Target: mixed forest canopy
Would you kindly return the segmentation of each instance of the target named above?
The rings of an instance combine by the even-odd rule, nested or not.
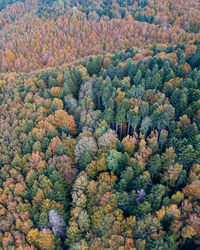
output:
[[[42,249],[101,250],[106,249],[117,250],[155,250],[200,249],[200,24],[200,5],[198,0],[187,1],[127,0],[92,1],[88,0],[36,0],[8,1],[0,0],[0,249]]]

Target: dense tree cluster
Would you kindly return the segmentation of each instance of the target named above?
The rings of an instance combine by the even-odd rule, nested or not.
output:
[[[0,3],[0,11],[4,9],[7,5],[11,5],[19,0],[1,0]],[[25,2],[25,0],[20,0],[21,2]]]
[[[27,0],[24,2],[18,1],[13,4],[8,6],[0,12],[0,72],[28,72],[48,67],[53,67],[92,55],[114,52],[115,50],[119,51],[134,47],[140,50],[139,57],[149,55],[152,45],[156,43],[161,49],[173,44],[193,42],[200,39],[199,26],[199,0],[193,0],[193,3],[186,1],[178,1],[174,3],[167,1],[117,1],[51,1]],[[48,6],[47,10],[41,10]]]
[[[135,52],[129,49],[125,52],[87,58],[74,64],[65,65],[60,68],[28,74],[5,73],[1,74],[0,87],[1,114],[0,140],[0,241],[3,248],[14,247],[49,249],[58,249],[64,245],[74,249],[118,249],[122,247],[126,249],[176,249],[182,245],[187,247],[199,245],[200,219],[200,195],[199,191],[200,175],[200,142],[199,138],[200,120],[200,71],[199,64],[200,58],[199,45],[179,45],[161,50],[154,47],[152,51],[153,56],[135,60]]]

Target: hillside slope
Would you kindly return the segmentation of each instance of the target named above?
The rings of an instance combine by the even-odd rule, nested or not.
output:
[[[199,1],[162,1],[150,0],[104,1],[48,0],[6,1],[0,0],[0,194],[0,249],[69,249],[74,250],[133,249],[140,250],[171,249],[198,249],[200,242],[200,75]]]

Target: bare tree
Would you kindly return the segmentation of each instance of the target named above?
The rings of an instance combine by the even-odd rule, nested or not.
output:
[[[66,224],[64,220],[57,212],[57,211],[52,209],[52,210],[49,211],[49,226],[52,230],[55,236],[65,236],[65,234]]]
[[[143,201],[146,195],[145,191],[143,190],[145,189],[139,189],[141,190],[137,190],[136,197],[136,203],[141,202]]]

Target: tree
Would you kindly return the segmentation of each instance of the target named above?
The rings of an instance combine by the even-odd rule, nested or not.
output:
[[[143,190],[145,189],[139,189],[141,190],[137,190],[136,197],[136,203],[140,202],[141,203],[144,199],[146,195],[145,191]]]
[[[123,138],[122,142],[124,145],[124,150],[130,154],[131,156],[134,155],[135,146],[137,142],[136,138],[135,137],[127,136]]]
[[[157,154],[153,157],[152,161],[150,161],[149,165],[149,169],[148,169],[151,175],[152,179],[155,178],[157,178],[159,175],[160,170],[161,172],[161,159],[159,154]]]
[[[180,160],[183,165],[188,169],[190,168],[192,164],[195,159],[195,153],[194,149],[192,145],[187,145],[180,154]]]
[[[177,163],[169,167],[162,178],[161,182],[164,183],[171,188],[174,188],[176,186],[176,182],[179,178],[180,174],[182,173],[183,167],[183,166]]]
[[[66,154],[66,148],[62,143],[58,145],[56,151],[57,156],[58,155],[62,155]]]
[[[153,89],[161,90],[162,86],[162,78],[159,73],[155,73],[157,74],[154,74],[151,80],[151,82],[150,86],[147,87]]]
[[[148,214],[143,218],[137,221],[135,230],[136,236],[136,238],[145,239],[147,239],[147,237],[153,238],[153,235],[155,235],[159,236],[159,233],[162,228],[159,220],[155,217],[150,214]]]
[[[148,116],[149,110],[149,104],[146,102],[144,102],[140,107],[139,111],[139,115],[140,115],[143,120],[144,118],[144,117]]]
[[[151,205],[151,206],[153,210],[157,210],[159,209],[162,202],[163,198],[166,194],[167,192],[165,186],[164,186],[160,184],[156,184],[158,185],[153,185],[151,189],[150,193],[147,197],[147,199]]]
[[[102,101],[105,108],[107,108],[108,102],[110,98],[114,92],[114,88],[113,88],[109,78],[106,78],[106,82],[107,82],[105,87],[102,92]]]
[[[148,117],[147,117],[143,119],[141,124],[140,131],[142,134],[143,132],[145,139],[147,134],[147,133],[149,129],[151,126],[151,119]]]
[[[75,148],[75,155],[77,160],[81,160],[80,159],[82,155],[86,149],[90,149],[93,153],[96,153],[97,151],[97,144],[95,140],[92,136],[88,136],[86,135],[82,137],[78,140],[78,141]]]
[[[124,70],[125,76],[129,76],[131,78],[131,82],[133,82],[133,79],[137,71],[137,67],[136,64],[133,64],[131,59],[128,59],[126,64],[124,68]]]
[[[129,210],[130,203],[129,194],[126,192],[122,192],[119,197],[119,206],[122,210],[127,211]]]
[[[117,110],[116,119],[116,134],[118,130],[118,126],[120,123],[120,140],[121,140],[123,129],[123,123],[125,119],[126,112],[125,109],[120,109],[120,106]]]
[[[122,79],[124,74],[121,64],[120,63],[117,67],[116,72],[116,74],[119,80],[121,80]]]
[[[110,127],[112,123],[113,125],[114,117],[114,113],[113,109],[109,108],[107,109],[105,109],[104,112],[104,118],[106,122],[107,122]]]
[[[52,118],[51,114],[48,118],[48,119],[52,124],[53,125],[57,128],[59,128],[63,126],[64,126],[68,127],[73,135],[77,134],[76,133],[76,126],[73,116],[69,115],[68,114],[66,111],[62,110],[57,110],[56,109],[55,114]]]
[[[101,61],[100,57],[94,58],[90,57],[86,67],[87,67],[88,74],[91,76],[94,74],[98,74],[101,68]]]
[[[138,70],[134,78],[134,83],[138,88],[138,84],[139,85],[142,78],[142,74],[140,70]]]
[[[160,132],[162,129],[166,129],[169,125],[170,122],[173,117],[174,113],[174,109],[171,105],[167,105],[167,104],[163,106],[159,106],[153,113],[151,117],[152,121],[152,123]]]
[[[133,128],[133,136],[136,131],[137,129],[137,125],[138,126],[140,121],[140,117],[138,115],[134,115],[131,119],[131,125]]]
[[[125,163],[125,158],[122,153],[119,152],[115,150],[111,150],[106,160],[107,161],[107,165],[108,169],[112,170],[114,173],[119,174],[120,174],[121,170],[123,170]]]
[[[83,232],[87,233],[89,231],[90,227],[90,219],[88,214],[86,210],[82,210],[79,215],[78,220],[78,224],[81,232]]]
[[[96,78],[93,82],[92,88],[93,92],[95,98],[97,98],[98,108],[99,110],[101,107],[101,102],[102,86],[102,80],[101,82],[100,78]]]
[[[143,217],[151,212],[152,209],[150,203],[146,201],[142,202],[144,203],[138,203],[137,207],[134,209],[134,214],[138,217]]]
[[[103,68],[106,69],[108,68],[111,60],[109,59],[111,58],[105,57],[103,63]]]
[[[106,131],[103,135],[98,138],[98,145],[100,150],[101,148],[103,152],[107,152],[107,150],[116,149],[117,147],[117,145],[119,141],[117,137],[117,135],[114,130],[109,129],[109,130]]]
[[[81,157],[79,162],[80,170],[84,170],[88,164],[92,161],[94,156],[93,155],[93,151],[89,149],[86,149],[83,153]]]
[[[177,90],[174,90],[171,96],[170,101],[173,106],[174,107],[175,107],[176,114],[179,116],[180,116],[184,115],[185,111],[186,110],[188,105],[187,96],[187,92],[184,92],[179,89],[175,89]]]
[[[48,165],[51,166],[56,166],[57,169],[63,174],[68,185],[71,185],[73,182],[75,178],[77,173],[77,169],[73,166],[72,159],[68,156],[65,154],[66,155],[55,156],[51,159],[48,161]]]
[[[51,209],[48,214],[49,218],[49,226],[52,230],[55,236],[59,236],[63,237],[65,236],[65,232],[66,224],[63,218],[58,214],[56,210]]]
[[[189,197],[194,200],[199,200],[200,198],[200,192],[199,188],[200,182],[199,180],[197,180],[188,185],[183,189],[183,193]]]

